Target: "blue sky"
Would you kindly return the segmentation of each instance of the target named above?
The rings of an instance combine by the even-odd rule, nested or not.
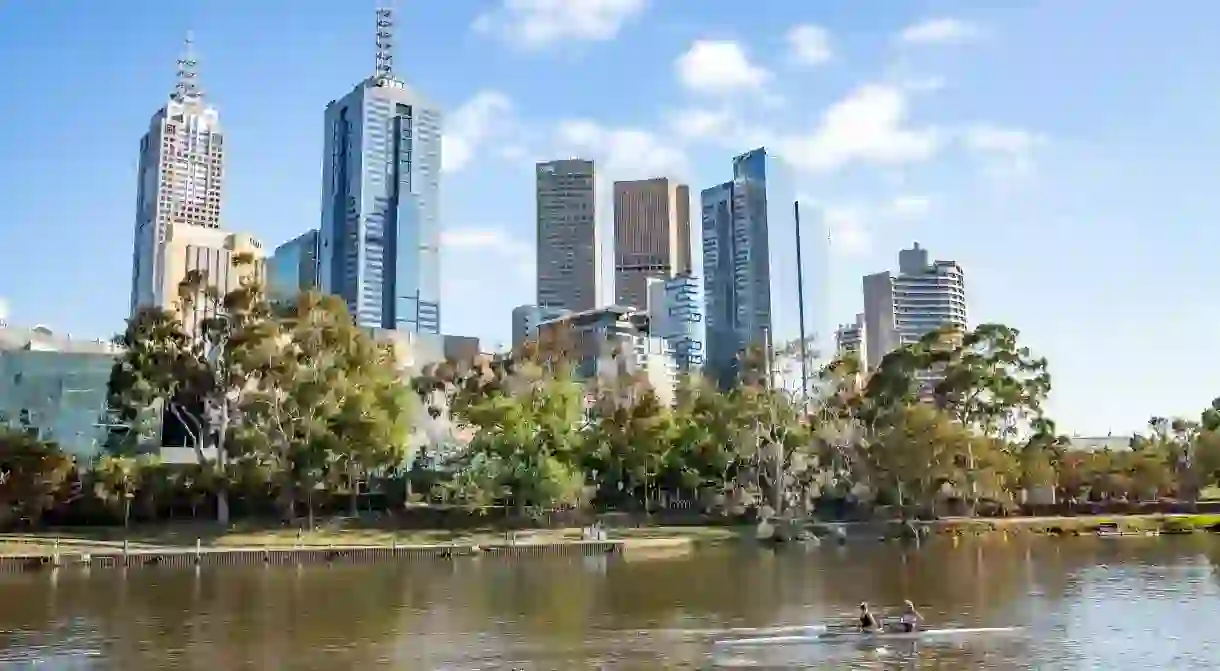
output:
[[[533,161],[579,155],[596,159],[603,181],[673,174],[700,189],[727,179],[732,155],[764,143],[773,155],[772,220],[775,310],[779,335],[793,335],[797,319],[789,202],[802,199],[811,324],[823,334],[861,309],[860,275],[895,266],[897,249],[916,241],[965,267],[972,322],[1001,321],[1018,327],[1029,346],[1050,358],[1056,385],[1051,408],[1066,429],[1087,434],[1136,430],[1152,414],[1194,414],[1220,391],[1216,263],[1220,216],[1215,185],[1220,109],[1220,43],[1209,30],[1220,17],[1217,3],[1181,2],[1171,11],[1137,0],[829,2],[759,1],[749,7],[725,0],[399,0],[397,71],[447,110],[443,195],[444,331],[507,342],[511,307],[533,301]],[[323,107],[372,70],[372,0],[217,0],[171,3],[148,0],[0,0],[0,176],[5,200],[0,225],[0,288],[12,323],[42,323],[77,336],[100,337],[120,330],[128,301],[138,141],[170,90],[184,33],[194,30],[202,81],[228,132],[225,228],[254,233],[272,247],[318,224]]]

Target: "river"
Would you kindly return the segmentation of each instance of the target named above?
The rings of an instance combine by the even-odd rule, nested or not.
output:
[[[760,666],[772,668],[1106,669],[1216,669],[1220,661],[1220,537],[1182,537],[951,542],[939,539],[910,552],[886,544],[797,549],[716,548],[677,558],[469,559],[408,564],[182,570],[149,568],[80,570],[0,575],[0,668],[52,670],[269,669],[283,670],[400,669],[697,669]],[[1022,627],[1016,634],[965,637],[941,642],[894,642],[883,648],[856,643],[781,646],[713,653],[711,643],[728,629],[800,624],[851,616],[862,599],[884,612],[907,597],[916,603],[930,626]]]

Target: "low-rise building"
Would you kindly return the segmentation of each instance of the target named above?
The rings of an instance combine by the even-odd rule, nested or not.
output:
[[[106,416],[107,390],[111,369],[122,348],[105,340],[78,340],[56,334],[46,327],[37,326],[29,329],[0,327],[0,425],[27,432],[43,440],[56,442],[65,452],[86,460],[96,457],[105,446],[107,431]]]

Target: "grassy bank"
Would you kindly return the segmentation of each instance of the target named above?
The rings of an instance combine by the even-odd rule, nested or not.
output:
[[[237,548],[291,548],[296,547],[426,545],[444,544],[473,545],[504,543],[509,539],[505,532],[492,530],[448,531],[443,530],[393,531],[374,529],[341,529],[298,532],[294,529],[246,527],[236,526],[226,529],[208,525],[192,525],[185,527],[134,528],[127,531],[121,528],[87,528],[65,529],[29,534],[0,534],[0,554],[24,554],[50,552],[58,538],[62,553],[119,548],[125,539],[131,548],[194,548],[197,540],[204,547]],[[609,540],[625,540],[629,546],[641,548],[710,544],[736,540],[746,532],[730,527],[651,527],[643,528],[607,529]],[[581,540],[581,529],[518,530],[511,539],[517,543],[561,543]]]
[[[1168,534],[1220,531],[1220,514],[1150,514],[1146,515],[1114,515],[1055,517],[1018,517],[987,519],[952,518],[939,520],[930,524],[935,532],[948,535],[983,535],[1001,532],[1014,534],[1064,535],[1094,534],[1102,525],[1113,524],[1124,532],[1154,532]]]

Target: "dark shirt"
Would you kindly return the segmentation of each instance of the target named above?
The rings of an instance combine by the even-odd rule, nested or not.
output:
[[[874,616],[870,613],[865,613],[860,616],[860,625],[862,629],[869,629],[876,628],[877,624]]]

